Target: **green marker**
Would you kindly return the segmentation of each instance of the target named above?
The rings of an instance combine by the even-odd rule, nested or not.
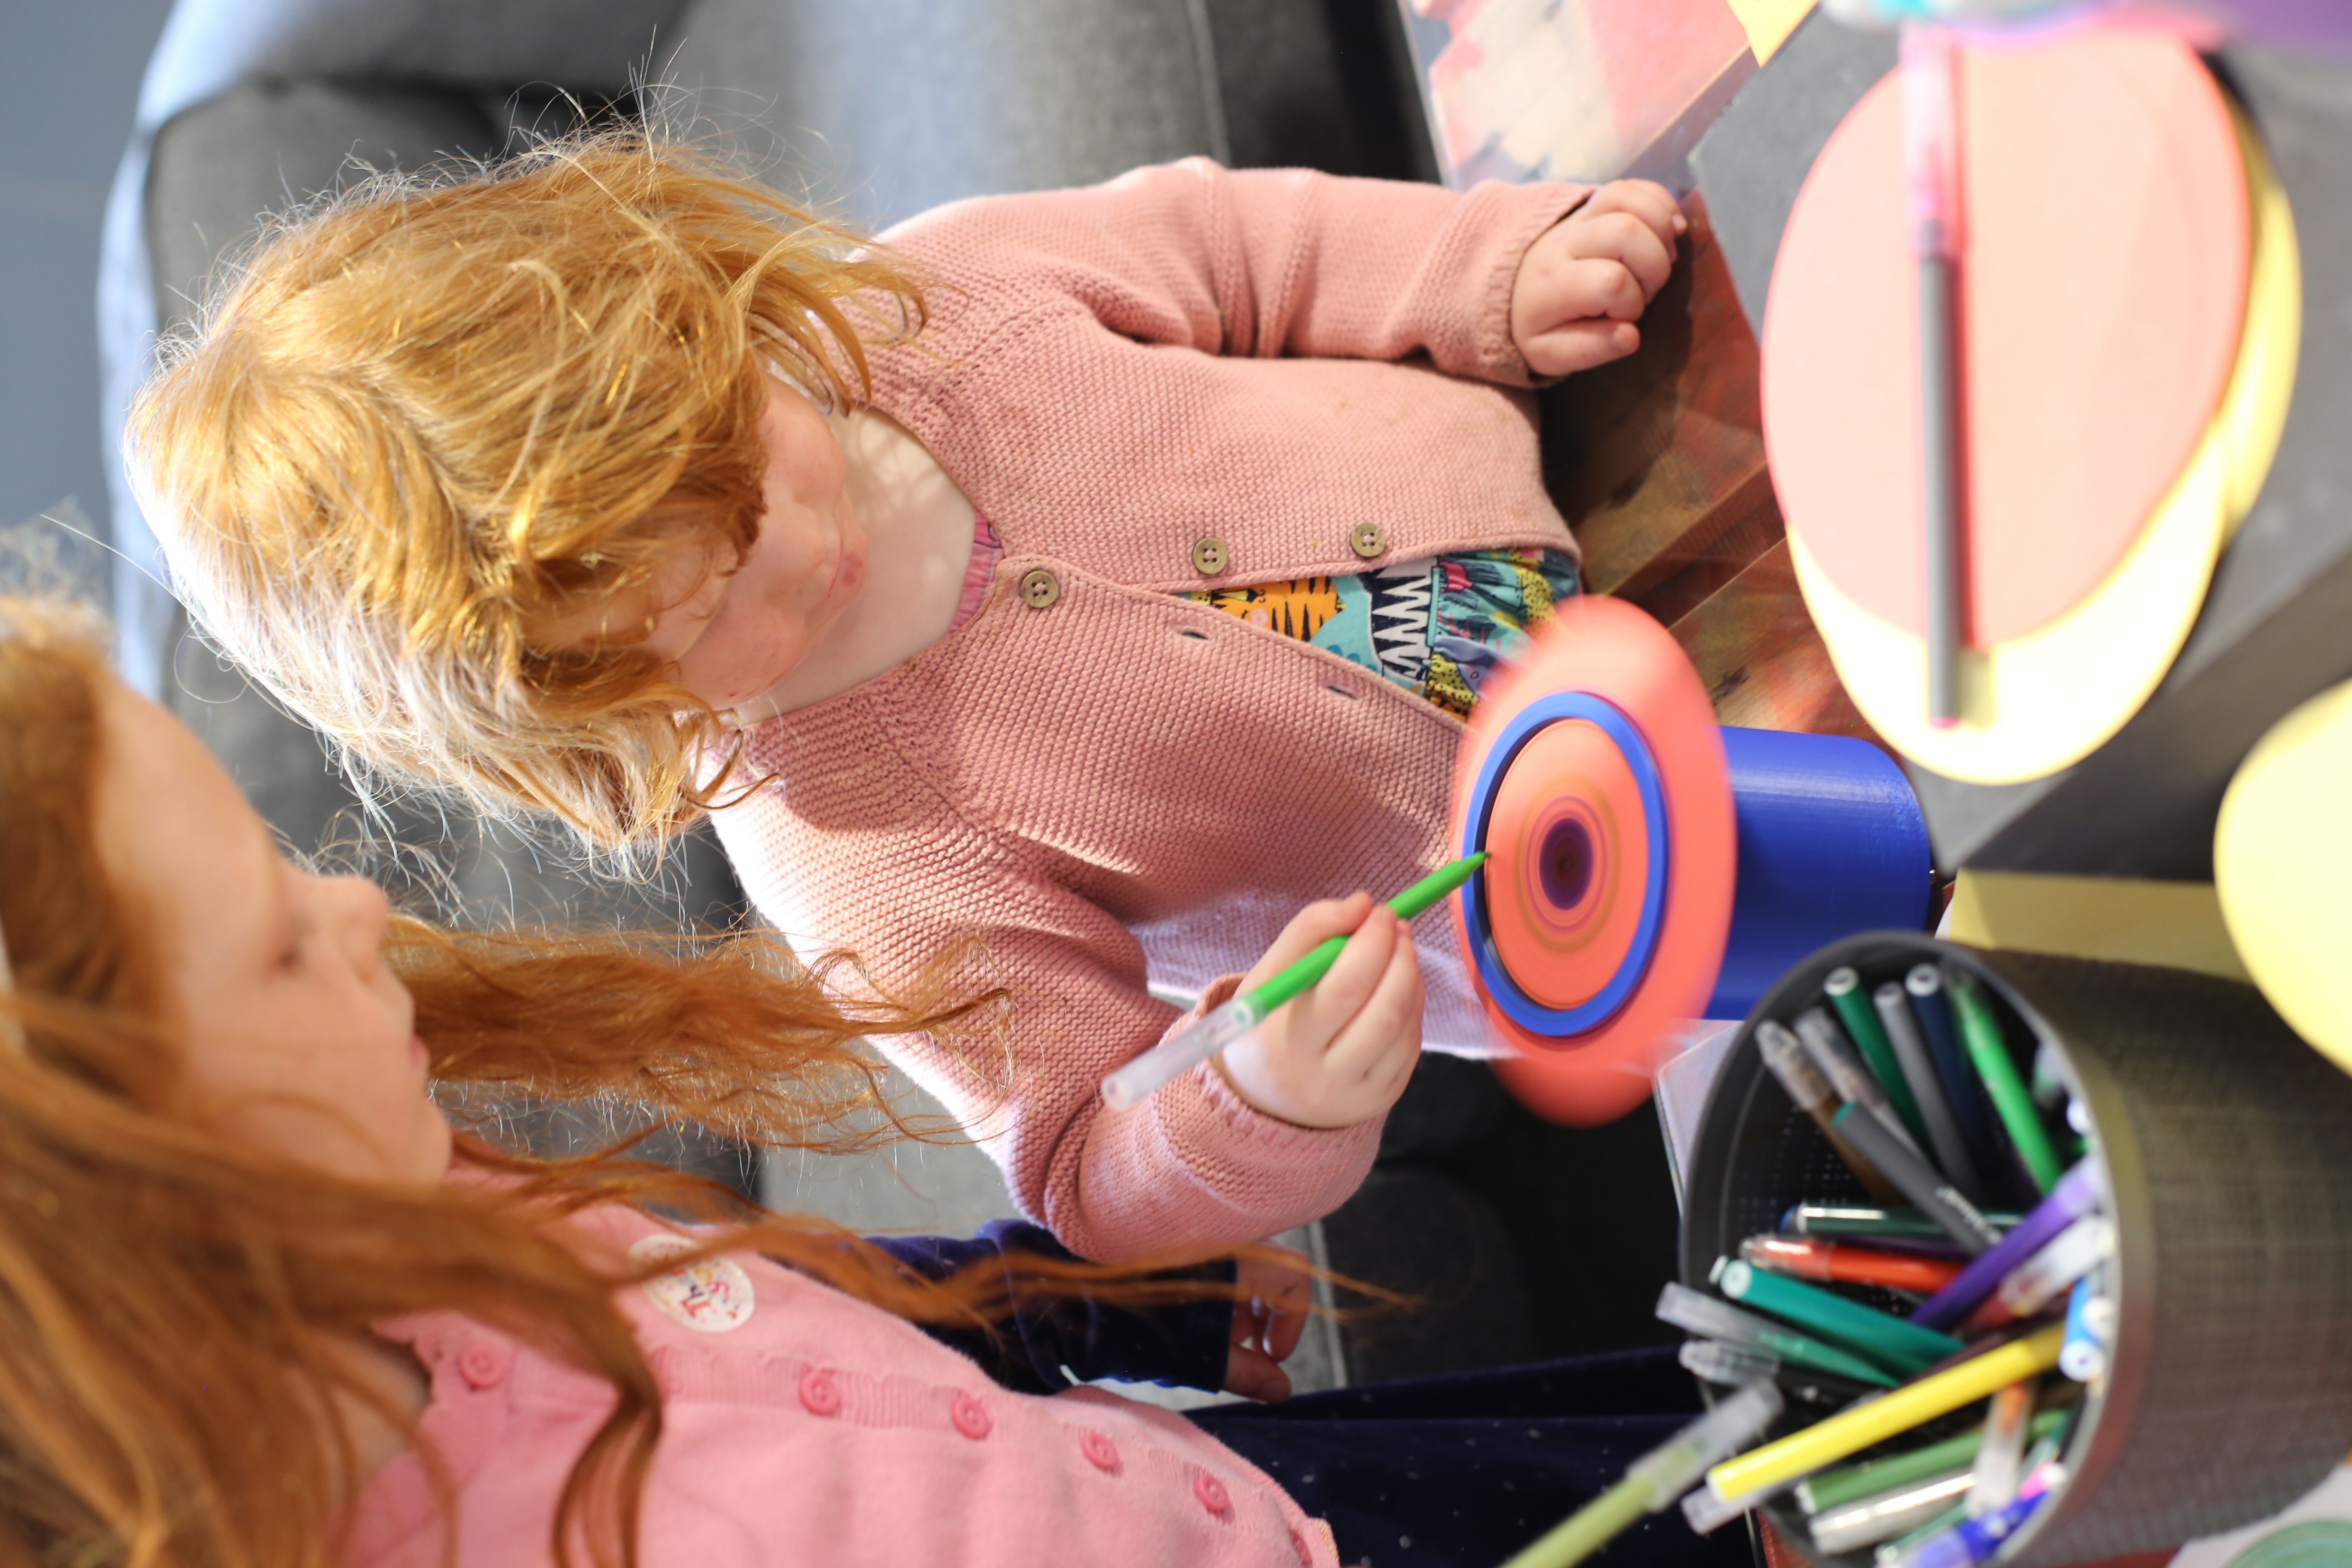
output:
[[[1829,1291],[1752,1268],[1744,1261],[1727,1258],[1719,1260],[1710,1278],[1727,1299],[1797,1325],[1810,1333],[1848,1349],[1905,1377],[1915,1375],[1965,1347],[1960,1340],[1856,1303]]]
[[[1874,1364],[1840,1349],[1779,1327],[1769,1320],[1734,1307],[1714,1297],[1669,1280],[1662,1291],[1655,1312],[1660,1320],[1694,1334],[1768,1353],[1779,1361],[1884,1388],[1895,1387],[1895,1379]]]
[[[1947,986],[1968,1056],[1986,1089],[1997,1114],[2041,1194],[2048,1194],[2063,1174],[2063,1167],[2029,1091],[2010,1054],[2000,1030],[1973,976],[1958,968],[1947,970]]]
[[[1335,935],[1258,986],[1241,994],[1122,1066],[1102,1080],[1102,1098],[1114,1110],[1122,1110],[1140,1101],[1165,1083],[1249,1034],[1277,1007],[1310,988],[1327,973],[1349,938]],[[1409,921],[1465,884],[1488,857],[1482,851],[1449,864],[1387,900],[1386,907],[1402,920]]]
[[[1972,1462],[1983,1440],[1981,1431],[1970,1430],[1947,1440],[1886,1458],[1822,1472],[1799,1484],[1796,1493],[1800,1508],[1809,1514],[1830,1510],[1874,1494],[1922,1480]],[[2035,1414],[2029,1427],[2029,1439],[2036,1439],[2054,1434],[2072,1413],[2067,1409],[2051,1409]]]
[[[1853,966],[1843,966],[1831,971],[1822,983],[1823,991],[1871,1071],[1885,1090],[1916,1147],[1924,1152],[1934,1146],[1918,1106],[1884,1027]]]

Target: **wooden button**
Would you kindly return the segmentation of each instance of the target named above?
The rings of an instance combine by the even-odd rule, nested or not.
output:
[[[1387,548],[1384,531],[1377,522],[1364,521],[1355,526],[1349,532],[1349,541],[1351,549],[1360,558],[1371,559],[1383,553]]]
[[[1057,576],[1051,570],[1037,568],[1024,574],[1018,584],[1021,599],[1029,608],[1040,610],[1049,607],[1058,600],[1060,587]]]
[[[1202,575],[1213,575],[1223,573],[1230,562],[1224,542],[1213,537],[1202,537],[1192,546],[1191,558],[1195,570]]]

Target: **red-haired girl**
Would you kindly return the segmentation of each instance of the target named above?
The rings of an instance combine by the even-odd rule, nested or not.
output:
[[[1007,1060],[975,1060],[900,1036],[890,1048],[992,1147],[1025,1209],[1090,1258],[1260,1237],[1328,1211],[1359,1183],[1424,1037],[1442,1049],[1488,1049],[1443,922],[1413,940],[1357,888],[1400,889],[1450,858],[1443,819],[1460,722],[1488,665],[1575,586],[1575,545],[1541,485],[1529,384],[1628,353],[1685,220],[1656,185],[1442,188],[1187,163],[1141,170],[1101,187],[956,203],[866,245],[698,156],[619,133],[550,147],[461,184],[381,181],[277,227],[141,399],[131,435],[151,518],[198,622],[274,692],[366,764],[565,821],[596,845],[629,851],[709,812],[759,910],[797,943],[856,948],[886,987],[963,939],[1012,1000]],[[1342,1027],[1312,997],[1135,1108],[1106,1111],[1096,1086],[1176,1017],[1146,984],[1215,1000],[1316,937],[1354,929],[1375,988]]]
[[[959,1008],[844,1010],[810,974],[773,973],[751,939],[680,963],[607,940],[456,936],[391,917],[373,885],[296,868],[191,733],[110,679],[96,643],[41,606],[0,601],[0,1562],[119,1568],[428,1568],[1125,1564],[1488,1564],[1526,1542],[1675,1424],[1691,1394],[1663,1354],[1347,1394],[1344,1407],[1244,1406],[1188,1419],[1089,1388],[1046,1396],[1063,1365],[1280,1389],[1273,1359],[1296,1334],[1234,1303],[1296,1292],[1302,1276],[1271,1248],[1227,1264],[1156,1274],[1075,1261],[1034,1230],[975,1243],[864,1243],[823,1225],[757,1214],[715,1228],[666,1223],[640,1205],[695,1205],[697,1185],[606,1153],[541,1163],[453,1136],[426,1080],[568,1096],[623,1092],[771,1141],[824,1146],[855,1139],[877,1068],[856,1032],[954,1029]],[[1675,1519],[1633,1541],[1626,1562],[1685,1562],[1696,1547]]]

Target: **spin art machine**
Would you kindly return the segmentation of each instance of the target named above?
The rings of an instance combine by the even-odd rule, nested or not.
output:
[[[1925,713],[1920,363],[1895,35],[1845,29],[1817,10],[1760,71],[1692,154],[1711,226],[1762,348],[1763,431],[1801,586],[1849,695],[1886,742],[1908,758],[1943,868],[2198,882],[2215,878],[2214,827],[2230,777],[2267,731],[2300,704],[2352,676],[2344,606],[2352,592],[2352,447],[2342,437],[2352,401],[2352,59],[2252,39],[2200,40],[2095,15],[2030,37],[1969,37],[1958,62],[1960,398],[1967,489],[1962,722],[1937,728]]]
[[[1594,596],[1567,604],[1525,660],[1486,691],[1465,741],[1454,784],[1453,819],[1457,854],[1488,853],[1483,873],[1452,902],[1474,980],[1494,1030],[1519,1053],[1496,1065],[1512,1092],[1537,1112],[1567,1124],[1594,1125],[1627,1112],[1646,1096],[1661,1044],[1688,1019],[1741,1017],[1793,963],[1826,942],[1866,930],[1919,931],[1933,886],[1928,840],[1918,805],[1900,769],[1880,750],[1858,739],[1719,727],[1696,672],[1674,638],[1649,616],[1621,602]]]
[[[2190,633],[2223,545],[2251,510],[2279,443],[2296,367],[2300,285],[2293,220],[2267,156],[2239,108],[2186,42],[2151,28],[2096,26],[2047,38],[1970,46],[1958,67],[1962,486],[1968,500],[1959,570],[1966,623],[1958,722],[1936,723],[1926,711],[1919,314],[1906,203],[1900,71],[1870,89],[1832,133],[1797,195],[1780,239],[1762,332],[1764,440],[1805,599],[1855,704],[1899,752],[1947,778],[1999,785],[2040,778],[2082,760],[2119,731],[2156,689]]]

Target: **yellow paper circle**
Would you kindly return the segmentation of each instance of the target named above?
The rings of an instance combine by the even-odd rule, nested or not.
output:
[[[2299,1035],[2352,1071],[2352,814],[2347,811],[2347,791],[2352,791],[2352,684],[2347,682],[2301,705],[2273,727],[2241,765],[2223,799],[2215,837],[2215,876],[2223,917],[2242,961],[2264,994]]]

